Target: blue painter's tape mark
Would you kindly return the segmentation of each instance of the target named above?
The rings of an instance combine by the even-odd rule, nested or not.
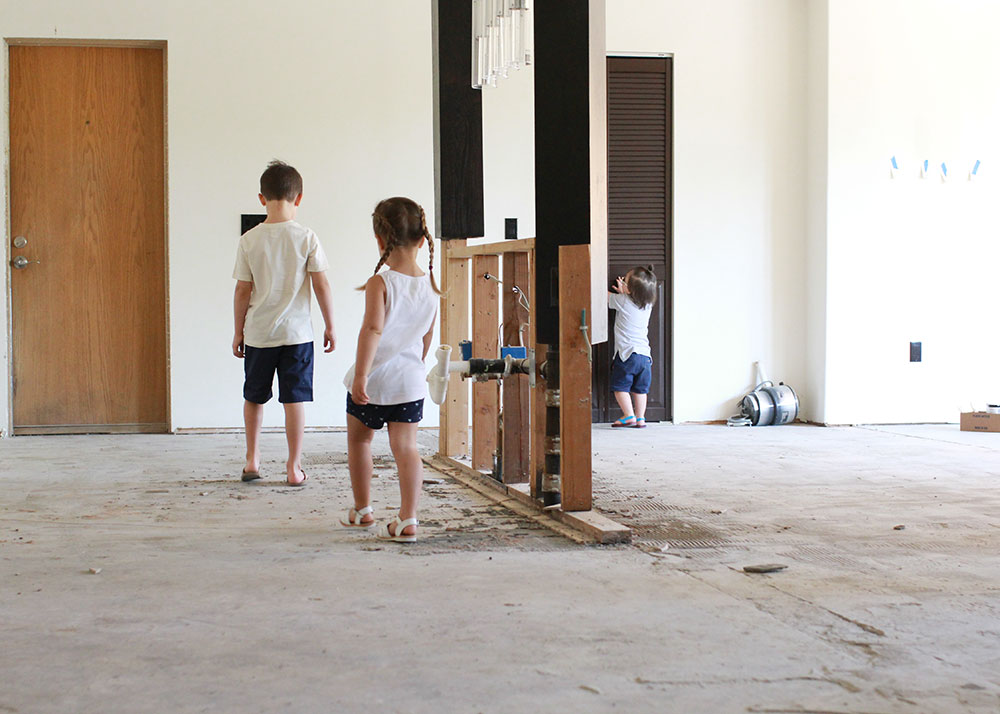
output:
[[[891,162],[893,169],[897,169],[899,168],[895,156],[891,156]]]
[[[942,172],[945,177],[947,177],[948,173],[946,163],[942,161],[941,168]]]
[[[971,173],[974,175],[976,175],[978,171],[978,169],[980,165],[980,160],[976,160],[973,169]]]

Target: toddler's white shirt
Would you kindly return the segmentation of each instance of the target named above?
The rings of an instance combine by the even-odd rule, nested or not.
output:
[[[253,282],[253,287],[244,328],[244,344],[258,348],[300,344],[313,341],[313,331],[310,312],[311,304],[311,282],[307,273],[325,271],[330,265],[315,233],[294,221],[277,223],[262,223],[245,233],[240,240],[233,275],[234,279]]]
[[[626,361],[633,353],[651,356],[651,352],[648,336],[648,324],[651,314],[652,304],[640,309],[628,295],[616,293],[609,293],[609,306],[617,312],[614,329],[616,352],[622,361]]]

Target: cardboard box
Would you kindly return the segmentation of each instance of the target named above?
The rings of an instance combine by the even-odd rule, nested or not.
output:
[[[1000,414],[995,414],[987,412],[969,412],[960,414],[960,431],[1000,432]]]

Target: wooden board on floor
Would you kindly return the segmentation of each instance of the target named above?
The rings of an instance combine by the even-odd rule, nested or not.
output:
[[[442,455],[436,455],[424,461],[427,466],[453,478],[519,514],[532,514],[536,521],[563,535],[579,541],[591,541],[603,544],[619,544],[631,542],[632,530],[595,511],[569,512],[558,509],[545,509],[538,500],[531,496],[528,484],[518,484],[504,485],[458,461]]]
[[[566,511],[586,511],[592,508],[591,427],[591,353],[589,343],[589,329],[592,324],[589,275],[590,265],[590,245],[559,246],[559,351],[561,474],[562,508]],[[588,332],[580,330],[585,318]]]
[[[530,431],[529,379],[527,375],[512,375],[504,379],[502,387],[503,414],[502,471],[504,483],[518,483],[528,481],[530,468]],[[526,345],[529,311],[524,308],[514,287],[522,291],[530,305],[530,293],[529,258],[527,253],[508,253],[503,256],[503,344],[508,345]]]
[[[472,353],[473,358],[495,359],[499,357],[498,332],[500,323],[499,306],[499,284],[494,280],[485,278],[486,273],[497,278],[499,271],[499,257],[494,255],[477,255],[472,258]],[[472,463],[474,468],[492,470],[498,441],[499,387],[498,380],[472,382]]]
[[[467,241],[463,239],[442,241],[443,245],[441,261],[443,278],[441,308],[441,343],[450,345],[453,350],[452,358],[456,360],[460,341],[468,337],[468,280],[469,260],[449,258],[451,250],[464,247]],[[451,374],[447,397],[440,411],[439,452],[449,456],[464,456],[468,454],[468,386],[458,374]]]

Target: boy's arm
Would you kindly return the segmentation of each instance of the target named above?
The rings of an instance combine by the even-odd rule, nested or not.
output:
[[[309,273],[311,279],[312,287],[325,322],[324,339],[324,351],[328,353],[334,351],[336,344],[336,339],[333,321],[333,303],[332,292],[324,271],[318,271]]]
[[[358,340],[354,377],[351,390],[351,397],[354,402],[361,405],[369,403],[366,389],[368,374],[383,330],[385,317],[386,293],[385,284],[380,276],[372,276],[365,285],[366,304],[365,313]]]
[[[244,333],[245,321],[253,286],[251,281],[237,280],[234,297],[234,335],[232,347],[233,353],[237,358],[243,358],[245,353],[244,344]]]

